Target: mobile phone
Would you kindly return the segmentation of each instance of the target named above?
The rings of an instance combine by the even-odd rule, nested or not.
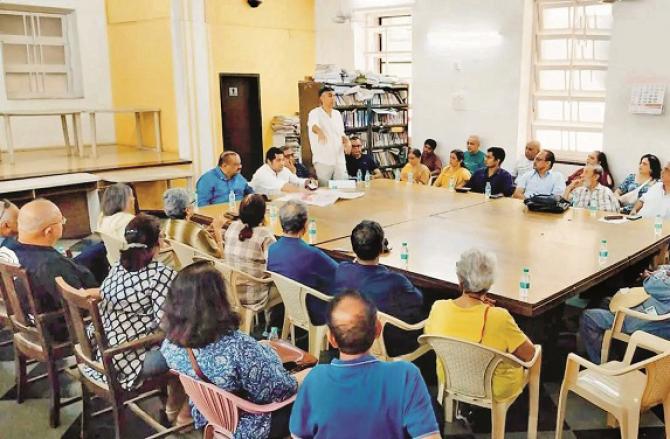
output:
[[[626,217],[627,219],[631,221],[635,221],[640,219],[642,218],[641,215],[637,214],[633,215],[630,215]]]
[[[622,215],[607,215],[609,216],[605,216],[604,219],[609,221],[610,220],[619,220],[624,218],[624,216]]]
[[[491,200],[492,199],[496,199],[504,197],[502,193],[496,193],[498,194],[494,194],[490,195]]]

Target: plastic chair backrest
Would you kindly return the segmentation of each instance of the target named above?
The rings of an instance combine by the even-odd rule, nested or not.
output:
[[[176,256],[179,263],[182,268],[193,263],[196,258],[203,259],[213,259],[212,257],[192,247],[181,242],[166,238],[166,242],[169,243]]]
[[[229,302],[234,311],[238,312],[242,312],[242,305],[240,301],[237,285],[237,280],[240,275],[240,271],[225,263],[219,260],[213,260],[215,266],[222,275],[226,286]]]
[[[214,427],[214,431],[232,439],[239,420],[239,414],[237,406],[234,401],[230,396],[234,396],[211,384],[196,380],[186,375],[180,373],[179,377],[186,393],[198,410],[207,420],[210,425]]]
[[[115,237],[102,232],[97,231],[98,234],[101,238],[104,244],[106,249],[108,262],[112,265],[119,261],[120,257],[120,253],[124,246],[125,242]]]
[[[419,337],[419,341],[427,343],[433,348],[444,367],[446,379],[445,387],[447,391],[473,398],[492,400],[491,381],[495,370],[499,363],[505,360],[505,354],[482,345],[444,336],[423,335]]]
[[[328,302],[334,298],[277,273],[269,272],[276,286],[284,304],[285,310],[291,321],[297,326],[306,329],[310,327],[310,320],[306,301],[308,296],[313,296],[320,300]]]
[[[417,329],[410,328],[410,325],[399,319],[379,311],[378,311],[377,315],[382,327],[380,336],[376,338],[371,349],[371,353],[376,357],[388,361],[394,357],[389,356],[384,340],[384,333],[387,326],[393,326],[403,330],[410,331]]]

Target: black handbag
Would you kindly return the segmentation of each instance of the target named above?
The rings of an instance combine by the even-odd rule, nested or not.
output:
[[[565,212],[570,207],[570,203],[559,197],[551,195],[535,195],[523,201],[530,210],[536,212],[561,213]]]

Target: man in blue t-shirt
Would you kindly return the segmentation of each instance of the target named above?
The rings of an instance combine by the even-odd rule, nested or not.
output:
[[[428,316],[422,311],[423,299],[422,294],[403,274],[391,271],[386,267],[379,264],[379,259],[384,247],[384,232],[382,228],[377,222],[364,220],[353,229],[350,239],[357,258],[355,262],[344,262],[339,265],[335,274],[335,283],[333,291],[335,295],[340,294],[347,290],[356,290],[371,300],[380,311],[411,324],[420,322]],[[385,329],[384,338],[389,353],[392,357],[413,351],[418,347],[417,338],[421,331],[415,331],[407,332],[395,327],[390,326]]]
[[[491,194],[501,194],[507,197],[512,195],[514,191],[513,179],[510,173],[505,170],[501,167],[506,155],[504,149],[500,147],[490,147],[487,152],[485,160],[485,167],[477,170],[471,177],[467,185],[473,192],[484,193],[485,191],[486,183],[490,183],[491,189]]]
[[[304,242],[302,238],[305,234],[308,214],[305,204],[296,200],[291,200],[282,205],[278,212],[283,232],[283,237],[269,247],[268,256],[268,270],[283,275],[300,283],[321,292],[327,293],[331,290],[334,277],[338,264],[321,250]],[[325,322],[324,317],[326,304],[315,298],[308,296],[307,303],[313,323],[321,325]]]
[[[374,341],[380,335],[381,327],[374,304],[368,299],[356,292],[347,292],[332,300],[328,313],[328,342],[340,350],[340,357],[329,364],[318,365],[309,373],[300,387],[297,398],[292,409],[289,427],[293,437],[323,439],[370,438],[401,439],[407,437],[430,439],[440,439],[439,429],[428,391],[418,368],[408,362],[383,362],[368,353]]]
[[[240,173],[242,168],[240,156],[236,153],[232,151],[224,151],[219,158],[217,167],[210,170],[203,174],[196,183],[197,203],[198,207],[228,202],[230,192],[233,191],[237,200],[241,200],[245,196],[254,192],[246,180]]]
[[[351,152],[345,156],[347,170],[348,176],[355,178],[359,170],[361,171],[363,178],[367,172],[374,179],[383,177],[378,165],[374,159],[370,154],[362,154],[362,142],[360,138],[356,136],[350,137],[351,147]]]

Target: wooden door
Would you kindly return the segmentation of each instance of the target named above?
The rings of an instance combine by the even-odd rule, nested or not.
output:
[[[253,174],[263,163],[262,123],[261,118],[259,74],[220,74],[221,115],[222,119],[223,143],[224,150],[231,150],[236,152],[240,155],[242,164],[242,173],[249,181]]]

